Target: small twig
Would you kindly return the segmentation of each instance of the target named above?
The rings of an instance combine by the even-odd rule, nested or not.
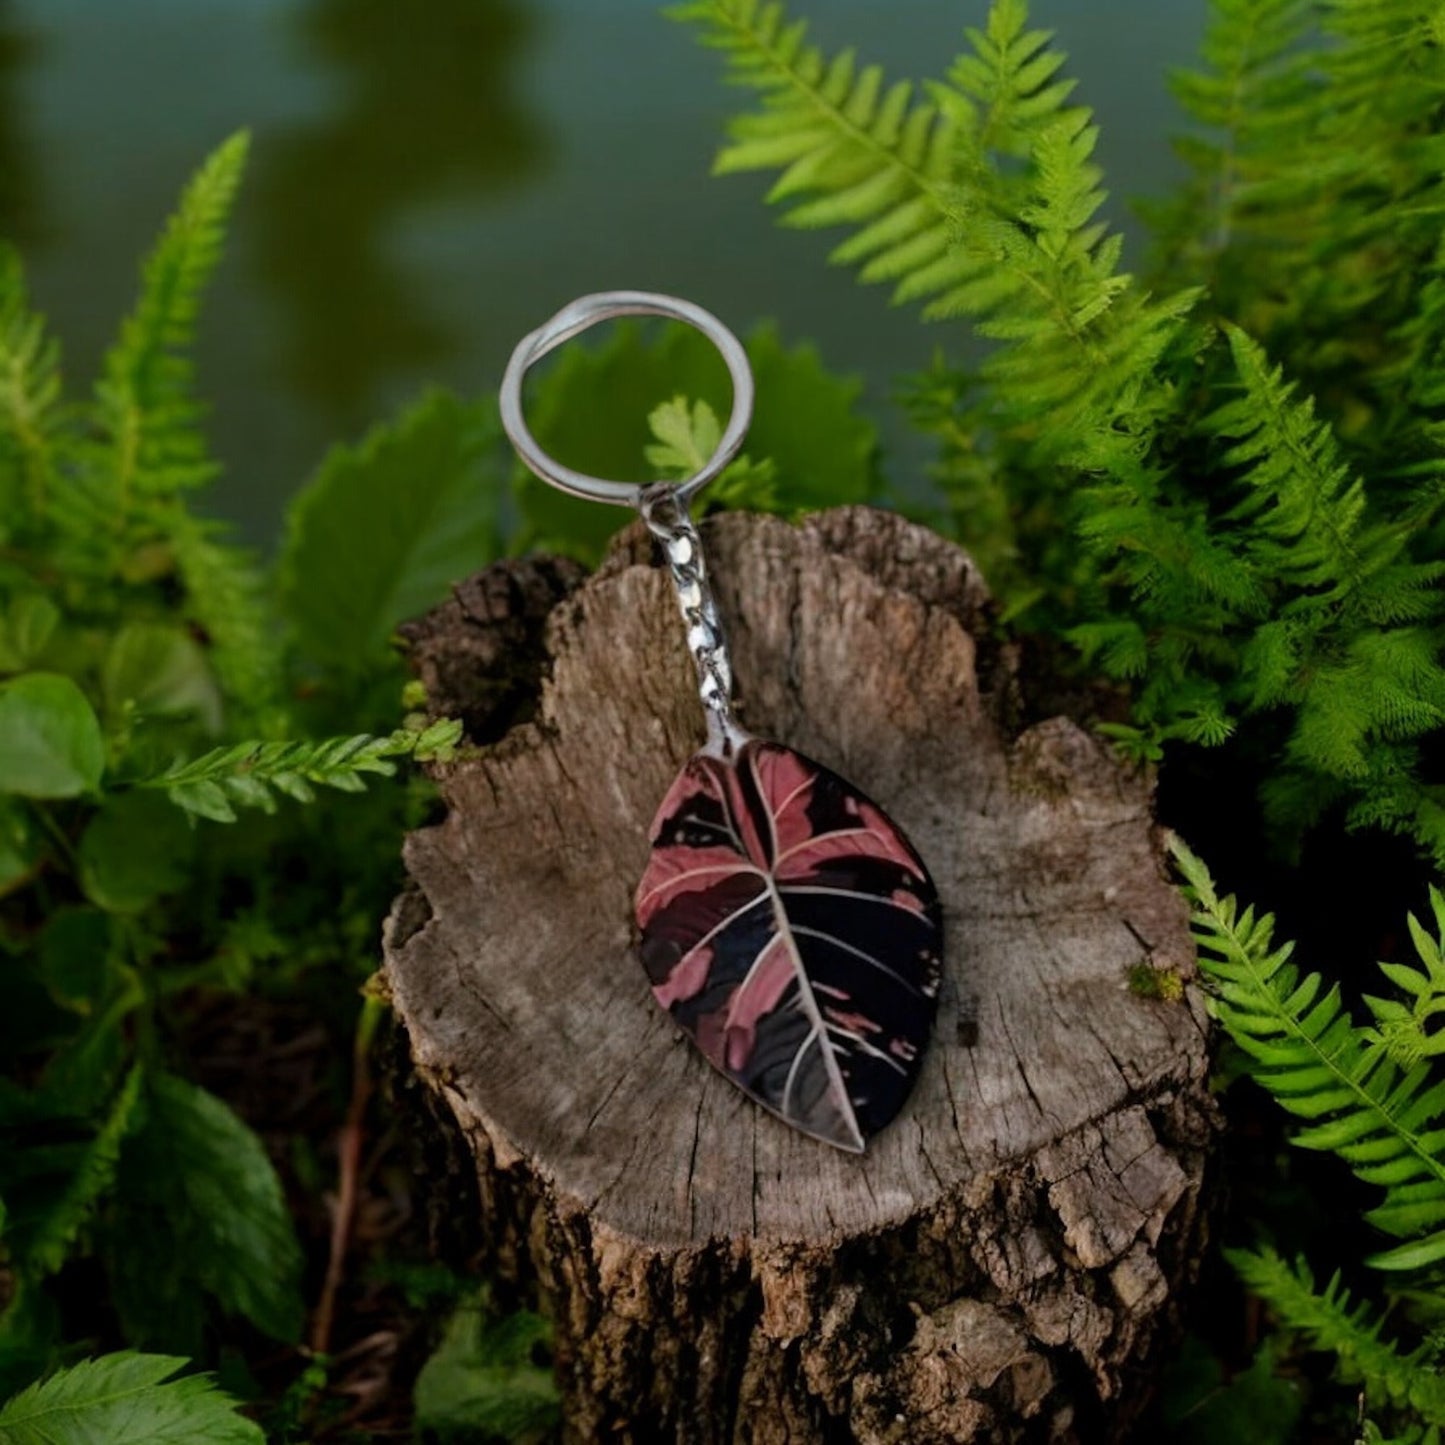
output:
[[[372,1085],[369,1063],[370,1050],[384,1006],[380,999],[369,994],[364,997],[354,1039],[352,1088],[347,1112],[338,1135],[338,1192],[333,1211],[328,1265],[320,1297],[313,1318],[309,1347],[318,1357],[329,1354],[336,1299],[341,1284],[356,1211],[366,1109]]]

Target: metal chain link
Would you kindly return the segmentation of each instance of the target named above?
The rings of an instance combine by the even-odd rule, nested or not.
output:
[[[745,736],[731,714],[732,672],[722,625],[708,580],[699,534],[683,502],[670,484],[655,484],[644,489],[638,506],[646,525],[663,546],[687,630],[687,643],[697,670],[700,697],[707,713],[710,738],[724,746],[736,744]]]

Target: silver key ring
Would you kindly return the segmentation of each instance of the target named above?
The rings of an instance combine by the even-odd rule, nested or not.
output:
[[[609,291],[579,297],[521,340],[513,352],[503,377],[499,400],[502,425],[520,458],[537,476],[564,491],[586,499],[640,507],[644,490],[657,484],[627,483],[597,478],[562,465],[542,451],[525,422],[522,409],[522,384],[527,371],[544,356],[597,323],[622,316],[653,315],[685,322],[706,336],[716,346],[729,370],[733,392],[732,412],[715,453],[697,472],[673,486],[674,496],[684,505],[706,484],[716,478],[739,451],[751,420],[755,386],[746,353],[735,335],[709,311],[688,301],[664,294],[635,291]]]

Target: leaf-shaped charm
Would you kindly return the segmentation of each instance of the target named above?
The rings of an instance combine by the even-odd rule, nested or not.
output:
[[[689,761],[664,800],[653,824],[651,858],[635,898],[642,959],[656,997],[714,1065],[758,1102],[811,1136],[853,1152],[897,1114],[914,1082],[934,1017],[941,969],[941,917],[935,888],[918,855],[884,812],[832,771],[777,744],[748,740],[726,760],[703,751]]]

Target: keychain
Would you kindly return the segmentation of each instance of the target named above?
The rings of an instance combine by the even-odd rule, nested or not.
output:
[[[580,297],[519,343],[508,364],[500,394],[501,421],[521,460],[541,479],[578,497],[636,507],[665,554],[683,615],[707,724],[707,741],[682,770],[658,809],[651,831],[652,853],[634,898],[641,959],[656,998],[712,1064],[761,1105],[808,1135],[853,1153],[898,1113],[915,1081],[934,1018],[941,971],[941,913],[934,884],[913,847],[881,809],[840,776],[780,744],[751,737],[732,715],[732,671],[689,502],[740,450],[751,418],[754,383],[743,346],[714,315],[688,301],[654,293],[618,291]],[[732,377],[733,408],[716,453],[696,474],[679,483],[631,484],[594,478],[561,465],[540,450],[521,413],[522,382],[532,364],[600,321],[628,315],[659,315],[692,325],[716,345]]]

